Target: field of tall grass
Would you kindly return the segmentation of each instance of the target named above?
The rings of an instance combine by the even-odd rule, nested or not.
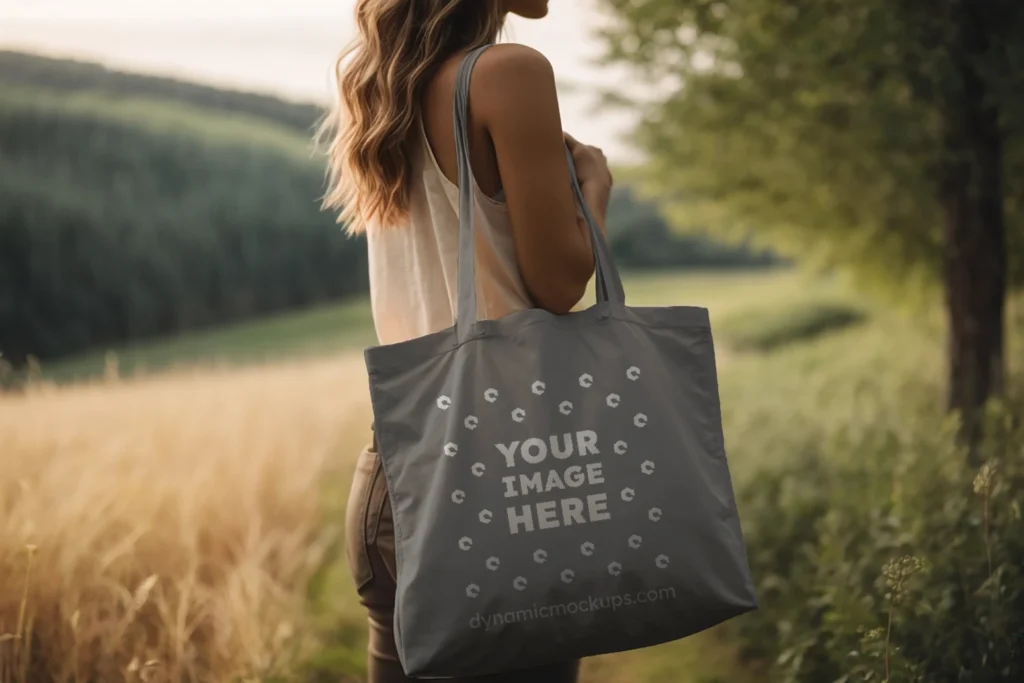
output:
[[[367,429],[365,380],[357,357],[226,372],[176,373],[149,380],[101,382],[57,390],[31,386],[25,395],[0,399],[0,434],[4,434],[0,490],[0,630],[0,681],[109,681],[126,680],[227,681],[238,677],[263,680],[278,673],[306,627],[304,591],[338,531],[338,519],[323,519],[317,493],[326,477],[339,476]]]
[[[361,681],[365,672],[364,625],[341,552],[341,527],[350,469],[369,432],[370,415],[362,359],[355,350],[324,345],[322,355],[290,357],[292,336],[282,335],[275,362],[176,370],[134,378],[102,373],[97,353],[79,361],[94,379],[71,385],[53,383],[45,368],[21,390],[0,397],[0,683],[115,681]],[[786,273],[721,276],[647,276],[631,279],[626,290],[636,304],[688,303],[710,307],[722,358],[720,376],[727,445],[737,487],[751,487],[767,467],[798,462],[839,428],[900,410],[903,389],[937,382],[942,350],[932,334],[899,317],[866,314],[862,301],[827,283],[815,283],[815,295],[801,276]],[[757,665],[743,660],[728,628],[657,648],[596,658],[585,663],[584,680],[589,683],[764,681]],[[211,357],[229,356],[240,335],[237,329],[210,334],[205,341]],[[162,363],[190,344],[187,338],[150,346]],[[749,320],[756,310],[771,320],[760,336]],[[145,352],[136,350],[135,364],[145,366]],[[758,518],[750,528],[771,528]],[[837,306],[855,312],[836,316]],[[245,328],[258,337],[259,325]]]

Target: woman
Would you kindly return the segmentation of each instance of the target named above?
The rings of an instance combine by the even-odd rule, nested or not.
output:
[[[496,42],[508,13],[537,20],[547,14],[547,0],[359,0],[356,5],[359,39],[338,61],[338,106],[324,127],[331,132],[330,189],[325,206],[339,210],[351,233],[365,233],[368,241],[372,312],[380,343],[390,344],[440,331],[454,325],[457,292],[458,178],[453,119],[453,92],[456,73],[463,57],[473,49]],[[588,229],[574,200],[565,151],[568,142],[585,200],[602,230],[613,179],[600,149],[577,142],[562,131],[552,66],[541,54],[523,45],[501,44],[487,49],[476,62],[469,88],[469,137],[476,198],[476,263],[479,319],[494,319],[528,307],[539,307],[559,315],[569,312],[581,298],[595,267]],[[393,628],[396,582],[394,530],[384,477],[375,443],[360,455],[347,512],[348,557],[361,601],[369,613],[369,681],[373,683],[408,681],[398,660]],[[578,661],[481,679],[488,681],[569,682],[577,680]]]

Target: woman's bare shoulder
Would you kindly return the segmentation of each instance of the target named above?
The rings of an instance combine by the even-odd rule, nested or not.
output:
[[[502,43],[489,48],[479,57],[474,73],[472,84],[472,94],[477,110],[492,120],[515,115],[519,112],[539,107],[557,112],[557,100],[554,71],[550,61],[539,51],[529,46],[513,43]]]
[[[517,43],[501,43],[492,46],[482,53],[478,61],[479,68],[486,71],[509,72],[517,72],[538,70],[542,72],[552,70],[551,64],[544,54],[536,49],[526,45]]]

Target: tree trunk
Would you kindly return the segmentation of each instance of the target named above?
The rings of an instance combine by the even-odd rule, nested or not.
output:
[[[977,460],[977,445],[982,435],[980,409],[989,398],[1001,394],[1004,388],[1004,319],[1008,263],[1003,196],[1003,138],[996,107],[989,101],[984,80],[978,69],[989,48],[984,21],[976,3],[967,1],[961,4],[961,47],[956,70],[960,85],[958,96],[950,100],[947,112],[947,152],[949,156],[943,186],[943,198],[946,209],[945,264],[945,290],[949,327],[948,366],[948,408],[960,413],[963,423],[962,435],[970,448],[972,462]]]

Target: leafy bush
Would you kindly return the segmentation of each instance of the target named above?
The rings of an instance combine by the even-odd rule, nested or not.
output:
[[[768,351],[792,343],[807,340],[863,322],[867,317],[864,311],[845,302],[814,300],[799,300],[780,307],[768,307],[760,306],[732,314],[724,320],[717,327],[734,350],[750,351]]]
[[[749,655],[772,662],[773,680],[782,683],[847,683],[859,681],[990,683],[1021,680],[1024,675],[1024,523],[1020,520],[1024,492],[1024,432],[1017,417],[1024,405],[1018,398],[1005,405],[993,405],[989,417],[991,437],[984,447],[985,463],[980,469],[968,467],[965,453],[955,442],[953,425],[936,411],[920,408],[931,401],[926,395],[910,410],[893,410],[891,397],[880,396],[850,413],[844,425],[796,456],[759,471],[740,492],[750,557],[760,594],[761,609],[735,625]]]

